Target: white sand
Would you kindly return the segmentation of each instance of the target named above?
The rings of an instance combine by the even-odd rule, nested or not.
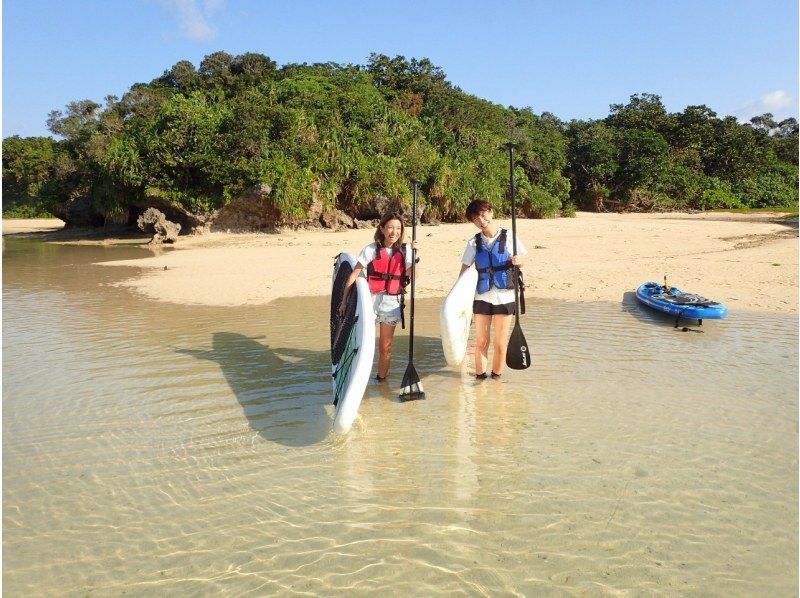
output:
[[[50,219],[8,219],[2,218],[2,235],[23,233],[50,232],[60,230],[65,224],[62,220],[54,218]]]
[[[670,284],[726,303],[732,309],[793,313],[798,312],[798,255],[797,218],[792,226],[775,222],[776,214],[607,214],[579,213],[577,217],[548,220],[517,219],[518,233],[529,251],[525,271],[528,298],[548,298],[572,301],[617,301],[644,281],[668,278]],[[228,306],[267,303],[281,297],[328,294],[333,257],[342,251],[355,253],[372,240],[374,230],[325,231],[286,231],[279,234],[241,234],[219,233],[180,239],[174,251],[159,251],[149,258],[105,263],[109,265],[141,266],[142,275],[121,283],[149,298],[177,303]],[[467,239],[477,231],[471,223],[417,227],[421,261],[417,297],[443,297],[450,290],[460,268],[460,258]],[[510,219],[499,223],[510,228]]]

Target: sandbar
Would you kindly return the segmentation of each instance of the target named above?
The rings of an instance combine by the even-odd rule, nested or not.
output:
[[[576,217],[538,220],[517,218],[518,235],[528,250],[525,266],[526,297],[562,300],[569,302],[620,301],[644,281],[668,279],[669,284],[725,303],[729,309],[784,313],[798,313],[798,218],[777,213],[679,213],[621,214],[577,212]],[[153,256],[142,259],[104,262],[105,266],[136,266],[141,268],[139,275],[118,283],[143,296],[158,301],[215,306],[262,305],[283,297],[328,295],[334,257],[340,252],[356,253],[373,238],[374,229],[355,229],[337,232],[316,228],[312,230],[285,230],[275,233],[210,233],[205,235],[181,237],[173,249],[153,249]],[[445,297],[457,277],[466,241],[477,232],[471,223],[417,226],[420,266],[416,289],[418,298]],[[510,228],[511,219],[503,219],[498,225]]]

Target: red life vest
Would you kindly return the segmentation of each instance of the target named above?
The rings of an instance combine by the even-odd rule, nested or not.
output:
[[[404,287],[408,283],[405,273],[405,256],[403,250],[395,250],[390,258],[386,248],[378,247],[376,253],[376,257],[367,265],[367,277],[369,288],[372,293],[383,292],[392,295],[398,295],[405,292]]]

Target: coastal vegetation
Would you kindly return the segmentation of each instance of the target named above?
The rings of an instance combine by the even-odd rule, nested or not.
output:
[[[515,167],[517,210],[530,218],[573,214],[576,209],[600,211],[643,211],[732,208],[798,208],[798,122],[793,117],[777,123],[769,113],[742,123],[700,104],[669,114],[658,95],[644,93],[631,96],[627,104],[613,104],[606,119],[563,121],[551,113],[536,114],[532,108],[503,107],[466,93],[448,81],[444,71],[427,60],[371,54],[366,65],[288,64],[281,67],[265,55],[216,52],[205,57],[198,67],[182,60],[148,83],[136,83],[121,97],[107,96],[102,104],[82,99],[50,113],[47,126],[55,137],[9,137],[3,140],[3,216],[55,215],[73,225],[130,226],[149,208],[156,207],[184,225],[183,231],[213,220],[215,214],[254,191],[273,224],[296,224],[325,221],[320,214],[346,214],[363,220],[377,217],[380,197],[410,204],[410,179],[420,179],[425,221],[460,221],[465,207],[475,196],[490,200],[500,214],[508,214],[508,156],[502,145],[512,138],[517,144]]]

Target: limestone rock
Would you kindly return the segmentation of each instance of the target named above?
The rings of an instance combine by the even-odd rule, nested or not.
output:
[[[150,244],[173,243],[177,240],[182,225],[167,220],[164,214],[155,208],[149,208],[137,219],[137,223],[140,229],[145,232],[151,231],[154,233]]]
[[[411,205],[403,202],[398,198],[394,198],[381,195],[376,195],[369,198],[358,206],[354,213],[356,219],[369,221],[378,220],[388,213],[393,213],[397,214],[403,218],[404,222],[411,223]],[[418,222],[422,221],[424,210],[424,206],[418,204]]]
[[[319,217],[319,222],[325,227],[334,230],[341,230],[354,227],[354,220],[348,215],[341,210],[335,209],[325,208]]]
[[[360,229],[375,229],[379,223],[379,219],[369,220],[361,220],[355,219],[355,228]]]
[[[240,196],[234,199],[227,205],[215,213],[210,224],[210,230],[238,232],[271,229],[276,225],[279,215],[271,198],[272,188],[266,184],[260,184],[249,188]]]
[[[153,208],[162,213],[168,221],[181,225],[181,230],[187,231],[191,234],[196,234],[201,233],[207,230],[209,221],[213,214],[205,213],[192,213],[179,206],[173,204],[164,198],[158,197],[152,194],[148,194],[139,200],[132,202],[130,211],[131,215],[130,226],[138,225],[138,218],[145,213],[148,209]]]

